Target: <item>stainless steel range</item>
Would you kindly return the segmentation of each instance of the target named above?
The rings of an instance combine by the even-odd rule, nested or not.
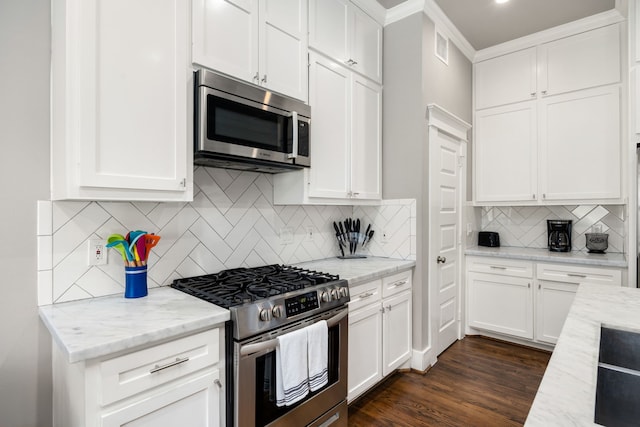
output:
[[[275,426],[347,426],[347,378],[348,312],[349,292],[346,281],[334,275],[284,265],[270,265],[265,267],[232,269],[213,274],[175,280],[170,286],[230,310],[230,321],[226,324],[227,342],[226,349],[227,425],[242,427]],[[292,406],[277,406],[275,396],[275,351],[278,336],[322,320],[326,320],[328,328],[328,359],[329,383]]]

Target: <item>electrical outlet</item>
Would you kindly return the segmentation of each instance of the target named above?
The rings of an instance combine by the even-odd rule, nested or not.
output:
[[[284,227],[280,229],[280,243],[283,244],[289,244],[293,243],[293,228],[291,227]]]
[[[107,259],[108,255],[106,249],[104,240],[100,239],[89,239],[88,242],[88,265],[103,265],[107,264]]]
[[[306,232],[305,237],[305,241],[312,242],[314,239],[314,227],[312,226],[308,226],[305,228]]]

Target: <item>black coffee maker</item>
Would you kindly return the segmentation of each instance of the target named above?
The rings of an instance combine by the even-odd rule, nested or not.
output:
[[[571,251],[571,240],[572,220],[547,220],[548,242],[549,250],[556,252],[567,252]]]

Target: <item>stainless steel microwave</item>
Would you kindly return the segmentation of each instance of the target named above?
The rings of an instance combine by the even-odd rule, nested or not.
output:
[[[202,69],[196,72],[195,81],[195,138],[194,163],[198,165],[272,173],[310,167],[310,107],[302,102]]]

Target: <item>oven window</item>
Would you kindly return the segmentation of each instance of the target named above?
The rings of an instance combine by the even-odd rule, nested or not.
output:
[[[220,141],[280,152],[284,152],[286,136],[286,123],[291,121],[285,117],[271,112],[265,111],[211,95],[207,95],[207,139]]]
[[[337,382],[339,378],[339,327],[335,326],[328,330],[328,373],[329,379],[327,385],[321,389],[308,394],[305,399],[291,406],[278,407],[276,404],[276,389],[275,385],[276,373],[275,369],[276,365],[276,353],[273,351],[256,359],[256,409],[255,407],[256,418],[255,423],[256,427],[264,426],[282,416],[292,409],[305,402],[331,385]]]

